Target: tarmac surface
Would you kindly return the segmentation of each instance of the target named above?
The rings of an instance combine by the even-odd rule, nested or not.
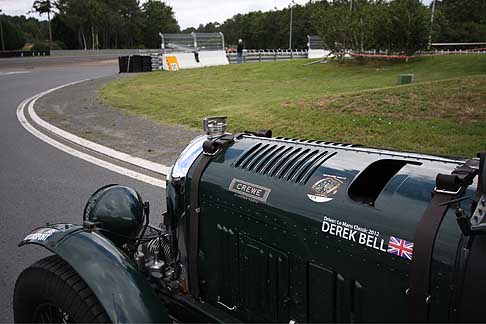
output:
[[[0,322],[13,322],[12,299],[15,280],[23,269],[49,253],[41,247],[29,246],[18,248],[17,244],[33,229],[46,223],[65,222],[80,223],[84,206],[90,195],[98,188],[109,183],[121,183],[136,188],[146,200],[151,202],[152,218],[156,218],[165,208],[165,191],[161,189],[97,166],[67,154],[33,136],[24,129],[17,119],[16,110],[20,103],[26,98],[60,85],[83,79],[117,75],[117,64],[113,61],[92,61],[64,59],[58,62],[50,58],[29,60],[25,57],[25,61],[14,59],[0,59],[0,213]]]

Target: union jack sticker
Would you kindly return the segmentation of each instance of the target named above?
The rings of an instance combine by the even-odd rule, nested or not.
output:
[[[401,257],[410,260],[412,260],[413,251],[414,245],[414,243],[398,238],[399,237],[390,236],[390,238],[388,244],[388,248],[387,252]]]

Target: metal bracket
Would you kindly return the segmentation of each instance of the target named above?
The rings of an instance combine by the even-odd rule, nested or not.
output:
[[[485,220],[486,212],[486,194],[483,194],[480,198],[477,205],[475,210],[470,218],[467,217],[464,211],[460,208],[456,210],[456,214],[458,223],[464,235],[467,236],[479,234],[486,234],[486,224]]]
[[[237,307],[235,304],[233,307],[231,307],[225,304],[220,301],[220,296],[218,296],[217,299],[217,303],[222,306],[231,311],[235,311]]]
[[[461,191],[462,187],[461,185],[455,192],[446,190],[439,189],[436,187],[434,188],[434,192],[443,194],[452,195],[456,195]]]

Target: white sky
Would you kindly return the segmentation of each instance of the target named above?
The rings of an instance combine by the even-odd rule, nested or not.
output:
[[[258,10],[267,11],[275,8],[280,9],[287,7],[291,0],[209,0],[205,1],[197,0],[166,0],[165,2],[170,5],[174,9],[178,22],[182,29],[189,27],[197,27],[200,23],[204,24],[216,21],[220,23],[238,13],[245,13]],[[33,0],[0,0],[0,8],[4,14],[11,15],[25,15],[31,8]],[[295,3],[303,4],[309,0],[295,0]],[[425,3],[430,3],[431,0],[421,0]]]

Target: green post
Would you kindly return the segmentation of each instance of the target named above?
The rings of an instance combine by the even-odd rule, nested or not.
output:
[[[413,83],[415,82],[415,78],[414,74],[400,74],[398,79],[398,83],[401,84],[408,84]]]

